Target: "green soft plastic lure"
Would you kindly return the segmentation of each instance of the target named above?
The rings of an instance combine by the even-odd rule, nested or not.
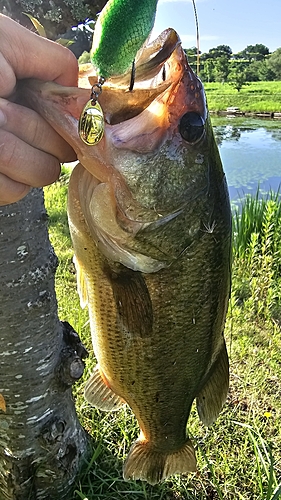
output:
[[[95,28],[91,53],[91,60],[99,77],[99,83],[93,87],[90,99],[82,111],[79,122],[79,133],[80,137],[86,144],[91,145],[96,144],[103,137],[104,122],[102,110],[98,102],[98,96],[102,89],[102,85],[105,79],[123,74],[133,65],[135,57],[138,51],[142,46],[150,34],[153,28],[158,0],[109,0],[101,12],[96,23]]]
[[[109,0],[100,14],[96,23],[93,39],[93,43],[91,53],[91,60],[99,75],[106,78],[123,74],[130,68],[138,51],[147,39],[153,28],[158,0]]]

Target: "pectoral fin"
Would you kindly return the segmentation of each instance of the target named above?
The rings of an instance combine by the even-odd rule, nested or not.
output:
[[[152,335],[153,327],[153,308],[149,292],[144,278],[142,273],[126,268],[120,267],[119,272],[115,272],[108,268],[105,271],[111,283],[121,330],[125,329],[132,335],[144,338],[148,338]]]
[[[104,411],[112,411],[117,410],[125,403],[124,400],[114,393],[107,383],[105,376],[103,375],[98,366],[96,366],[92,374],[86,384],[85,388],[84,395],[88,402],[97,408]]]
[[[87,288],[85,278],[85,276],[82,265],[79,262],[78,258],[74,255],[73,260],[76,271],[77,289],[80,300],[80,305],[83,310],[87,305],[88,303]]]
[[[229,363],[225,344],[224,342],[222,348],[218,356],[213,369],[211,375],[196,399],[197,409],[200,419],[207,426],[211,425],[216,419],[226,399],[229,386]]]

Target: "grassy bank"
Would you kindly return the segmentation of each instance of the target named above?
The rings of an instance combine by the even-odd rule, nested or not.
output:
[[[114,500],[154,500],[277,500],[281,493],[281,461],[280,457],[281,437],[281,342],[280,325],[281,321],[280,286],[281,205],[278,199],[273,198],[261,206],[258,200],[248,200],[243,211],[234,215],[234,239],[233,288],[226,328],[226,333],[231,369],[231,387],[227,402],[216,423],[208,429],[199,422],[195,409],[192,410],[188,430],[195,445],[198,461],[198,473],[174,477],[163,484],[153,487],[140,482],[123,482],[122,477],[122,463],[132,442],[139,432],[129,407],[113,413],[103,413],[92,408],[83,398],[83,385],[89,374],[94,359],[88,361],[83,381],[76,385],[75,394],[77,409],[81,422],[93,437],[93,453],[91,461],[86,464],[72,500]],[[56,283],[60,318],[70,322],[79,333],[89,352],[93,357],[87,313],[81,310],[77,296],[72,256],[65,209],[66,204],[67,172],[60,181],[45,190],[46,204],[49,215],[51,239],[60,261]]]
[[[226,83],[225,84],[215,83],[204,83],[205,90],[207,96],[209,109],[212,111],[220,111],[225,110],[229,107],[238,107],[241,111],[246,112],[264,113],[265,112],[281,112],[281,81],[267,81],[265,82],[252,82],[244,86],[239,92],[230,85]]]

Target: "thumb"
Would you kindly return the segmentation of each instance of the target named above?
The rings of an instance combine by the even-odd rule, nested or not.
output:
[[[67,49],[58,44],[40,36],[28,30],[6,16],[0,15],[0,95],[5,96],[9,95],[15,87],[16,79],[29,78],[36,78],[48,81],[54,81],[66,86],[77,86],[78,66],[75,56]]]

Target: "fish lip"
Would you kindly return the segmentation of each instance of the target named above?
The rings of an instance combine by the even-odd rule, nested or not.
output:
[[[138,52],[135,59],[135,84],[136,86],[142,82],[150,80],[153,82],[153,78],[162,71],[165,63],[173,54],[177,47],[181,45],[181,41],[179,36],[175,30],[171,28],[168,28],[161,33],[157,38],[152,41],[148,41]],[[123,76],[125,77],[129,75],[131,78],[131,71]]]
[[[89,98],[89,90],[84,88],[74,87],[65,87],[55,82],[38,80],[38,79],[31,78],[18,81],[16,89],[16,101],[20,104],[29,106],[36,111],[47,120],[50,124],[54,126],[57,119],[55,111],[59,114],[62,113],[65,119],[68,115],[70,120],[74,119],[78,122],[81,112]],[[71,108],[71,112],[67,113],[64,110]],[[51,106],[47,104],[51,102]]]

